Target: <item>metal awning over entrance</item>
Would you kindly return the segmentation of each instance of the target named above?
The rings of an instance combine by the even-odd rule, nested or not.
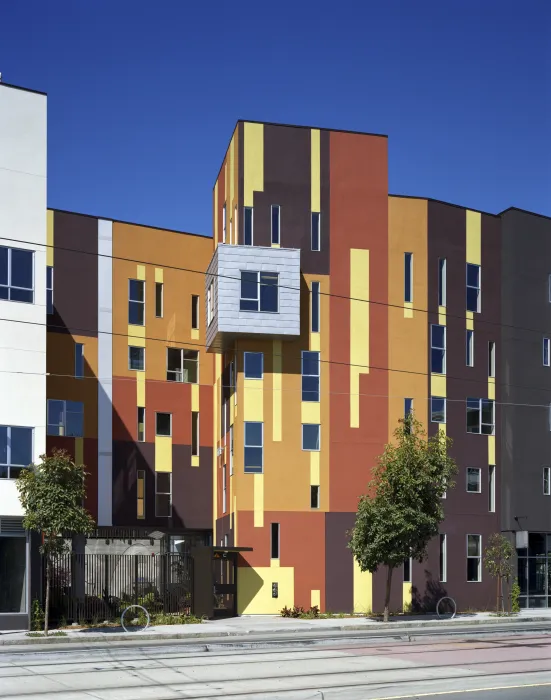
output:
[[[194,547],[191,553],[194,560],[194,612],[199,617],[228,617],[237,616],[237,596],[238,576],[237,558],[240,553],[253,551],[252,547],[206,547]]]

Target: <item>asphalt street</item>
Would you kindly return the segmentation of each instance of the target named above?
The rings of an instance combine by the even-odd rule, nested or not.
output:
[[[102,646],[39,650],[9,647],[0,650],[0,697],[4,700],[174,700],[207,698],[313,700],[357,700],[434,698],[440,700],[540,700],[551,698],[551,634],[529,632],[525,634],[495,635],[490,638],[459,638],[451,640],[381,641],[345,641],[317,647],[234,650],[222,644],[211,646],[209,651],[192,651],[184,645],[147,643],[141,646],[113,647],[107,643]]]

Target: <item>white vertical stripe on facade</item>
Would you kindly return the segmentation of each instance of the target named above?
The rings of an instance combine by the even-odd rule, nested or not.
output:
[[[113,247],[112,221],[98,220],[98,388],[98,526],[112,526],[112,491],[113,487],[112,464],[112,402],[113,394],[112,379],[113,349],[112,345],[113,315],[112,259]]]

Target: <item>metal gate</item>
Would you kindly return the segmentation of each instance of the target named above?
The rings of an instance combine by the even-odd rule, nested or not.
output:
[[[111,620],[119,617],[128,604],[141,604],[151,612],[189,614],[193,612],[193,559],[188,554],[131,555],[73,553],[55,558],[51,564],[50,614],[54,623],[64,619],[69,623]],[[46,583],[46,563],[43,559],[44,584],[43,589],[43,605],[45,601]]]

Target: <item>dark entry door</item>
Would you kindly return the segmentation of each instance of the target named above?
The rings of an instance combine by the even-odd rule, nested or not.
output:
[[[236,561],[237,555],[233,552],[218,551],[213,553],[214,607],[214,617],[231,617],[237,615],[237,580],[236,582],[237,570]]]

